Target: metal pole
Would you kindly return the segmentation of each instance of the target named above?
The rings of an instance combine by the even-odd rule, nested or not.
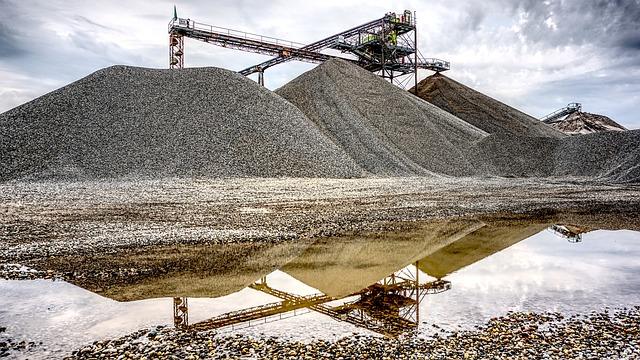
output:
[[[381,43],[381,56],[382,76],[384,80],[385,78],[385,55],[384,57],[385,49],[385,31],[384,27],[385,23],[383,18],[382,22],[381,33],[380,31],[381,37],[379,40]]]
[[[419,310],[420,302],[420,294],[419,273],[419,261],[416,261],[415,265],[416,277],[415,275],[416,281],[416,323],[418,327],[419,325],[419,314],[420,308]]]
[[[414,20],[414,93],[417,97],[418,91],[417,87],[418,83],[418,76],[417,72],[418,56],[417,27],[416,16],[416,11],[414,11],[413,22]]]
[[[264,70],[260,70],[258,73],[258,81],[259,85],[264,86]]]

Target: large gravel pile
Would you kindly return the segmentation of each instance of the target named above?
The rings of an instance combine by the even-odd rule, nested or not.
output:
[[[502,134],[492,134],[478,143],[477,162],[482,168],[482,173],[489,176],[528,177],[536,176],[541,177],[549,176],[554,173],[555,165],[554,158],[558,144],[561,140],[555,138],[545,137],[534,137],[518,136]]]
[[[391,84],[366,70],[341,60],[331,60],[300,76],[276,91],[280,95],[300,108],[330,138],[343,149],[363,168],[376,175],[423,175],[431,172],[450,175],[471,175],[477,173],[471,156],[474,152],[474,142],[486,136],[485,132]]]
[[[419,84],[419,95],[437,106],[391,84],[371,73],[342,60],[331,60],[298,77],[274,93],[236,73],[216,68],[193,68],[176,71],[117,66],[107,68],[0,115],[0,180],[53,178],[92,179],[132,177],[305,177],[428,176],[436,174],[456,176],[506,176],[510,177],[587,176],[607,181],[640,182],[640,131],[608,132],[570,137],[508,106],[439,74],[428,77]]]
[[[0,115],[0,181],[22,177],[51,177],[96,178],[131,176],[277,177],[282,176],[313,177],[348,177],[361,176],[363,172],[346,154],[328,139],[296,108],[278,96],[237,73],[217,68],[191,68],[178,71],[116,66],[100,70],[80,80]]]
[[[560,142],[555,156],[556,170],[556,175],[571,175],[590,176],[616,182],[640,182],[640,130],[600,132],[571,137]]]
[[[559,131],[516,109],[462,84],[439,73],[426,78],[418,83],[418,96],[481,129],[492,134],[539,137],[563,138],[565,135]]]

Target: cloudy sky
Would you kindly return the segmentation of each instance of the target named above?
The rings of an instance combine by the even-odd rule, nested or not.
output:
[[[389,11],[402,12],[405,8],[417,11],[419,46],[424,56],[450,60],[453,68],[447,75],[535,116],[539,117],[571,102],[581,102],[585,111],[607,115],[629,128],[640,128],[640,117],[636,109],[640,103],[640,0],[550,0],[546,1],[532,0],[439,1],[331,0],[316,2],[241,0],[188,1],[58,1],[0,0],[0,113],[80,78],[102,67],[118,64],[163,68],[168,67],[167,28],[175,2],[179,16],[210,24],[308,43],[382,16]],[[266,56],[225,49],[187,39],[185,66],[216,66],[239,70],[264,60]],[[315,65],[290,62],[267,70],[265,77],[267,87],[274,89]]]

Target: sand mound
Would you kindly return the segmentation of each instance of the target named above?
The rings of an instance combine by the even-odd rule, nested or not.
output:
[[[491,134],[523,136],[530,137],[542,137],[563,138],[564,134],[528,115],[501,102],[468,87],[439,73],[426,78],[418,83],[418,96],[423,99]]]
[[[606,116],[584,112],[576,112],[569,115],[562,120],[549,123],[549,125],[568,135],[576,135],[607,131],[626,131],[627,129],[610,118]]]
[[[472,157],[475,142],[486,136],[485,132],[383,80],[374,74],[341,60],[331,60],[300,76],[276,91],[280,95],[298,107],[330,138],[343,149],[363,168],[373,174],[397,176],[435,173],[451,175],[471,175],[476,172]]]
[[[0,115],[0,180],[31,177],[105,178],[127,176],[209,176],[216,177],[247,176],[270,177],[288,176],[307,177],[352,177],[361,175],[362,171],[346,154],[328,139],[296,108],[278,96],[237,73],[217,68],[191,68],[178,71],[116,66],[100,70],[80,80]]]

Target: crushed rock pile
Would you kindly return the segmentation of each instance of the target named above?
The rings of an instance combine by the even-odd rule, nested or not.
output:
[[[19,178],[86,178],[199,176],[222,177],[361,177],[363,172],[353,160],[327,138],[295,107],[269,90],[234,72],[217,68],[191,68],[177,71],[120,66],[113,66],[98,71],[86,77],[0,115],[0,181]]]
[[[628,131],[625,127],[619,124],[607,116],[579,111],[581,112],[575,112],[569,115],[562,120],[549,123],[549,125],[568,135],[577,135],[608,131]]]
[[[566,136],[559,131],[518,110],[458,82],[440,73],[436,73],[424,79],[418,83],[418,96],[427,101],[477,127],[491,134],[523,136],[528,137],[542,137],[561,138]],[[415,92],[412,88],[410,92]]]
[[[106,68],[0,115],[0,180],[56,178],[86,179],[136,177],[311,177],[342,178],[376,176],[494,176],[517,177],[586,176],[603,181],[640,182],[640,131],[609,131],[571,137],[529,116],[440,74],[433,75],[419,83],[417,97],[350,63],[331,59],[273,92],[234,72],[216,68],[193,68],[176,71],[117,66]]]
[[[458,176],[473,175],[477,172],[474,162],[474,143],[487,136],[486,132],[391,84],[370,72],[341,60],[328,61],[293,80],[275,92],[298,107],[331,139],[343,149],[364,169],[374,174],[396,176],[434,173]]]
[[[568,138],[559,143],[555,157],[555,176],[569,175],[588,176],[618,183],[633,182],[640,182],[640,129],[621,132],[613,131],[592,133]]]

